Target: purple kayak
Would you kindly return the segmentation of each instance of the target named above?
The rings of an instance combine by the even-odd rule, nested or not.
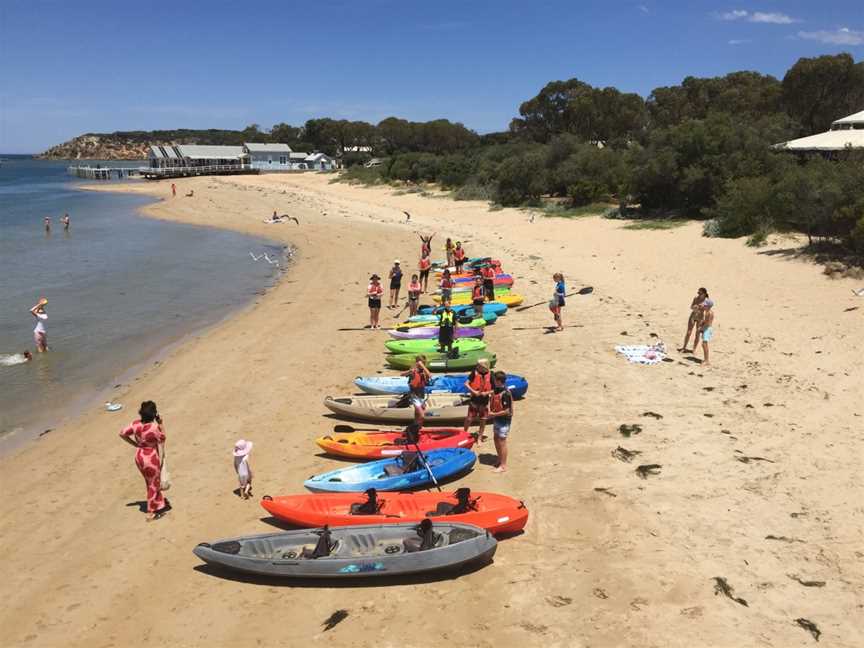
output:
[[[439,327],[415,327],[402,330],[388,330],[388,333],[392,338],[405,340],[420,339],[438,339]],[[463,327],[457,327],[454,332],[454,338],[481,338],[485,335],[483,328]]]

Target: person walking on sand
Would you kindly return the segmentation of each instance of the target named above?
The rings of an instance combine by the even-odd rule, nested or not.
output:
[[[467,432],[471,424],[479,424],[479,429],[475,436],[481,442],[487,439],[484,433],[490,397],[493,391],[492,379],[488,359],[480,358],[475,367],[469,374],[465,383],[470,395],[468,411],[462,428]]]
[[[704,287],[700,287],[696,295],[691,302],[690,313],[683,345],[677,350],[680,352],[689,352],[688,345],[691,334],[695,329],[694,342],[694,352],[699,342],[699,335],[703,313],[702,306],[703,302],[709,298],[708,292]]]
[[[395,308],[398,306],[399,294],[401,287],[401,281],[403,273],[400,265],[400,261],[396,259],[389,273],[390,300],[388,304],[388,308]]]
[[[555,285],[553,296],[550,302],[550,309],[553,314],[556,325],[555,330],[559,332],[564,330],[562,315],[562,309],[565,305],[566,287],[563,274],[559,272],[554,274],[553,278]]]
[[[380,328],[379,323],[379,319],[381,304],[381,300],[383,293],[383,287],[380,282],[380,278],[377,274],[373,274],[370,278],[370,282],[367,288],[367,299],[370,312],[370,329],[376,329]]]
[[[235,442],[233,453],[234,468],[238,478],[239,484],[239,490],[238,495],[244,499],[249,499],[252,495],[252,484],[253,474],[249,460],[249,455],[253,446],[253,442],[241,439]]]
[[[409,390],[408,399],[411,405],[414,409],[414,423],[421,428],[424,422],[426,406],[426,388],[431,379],[431,374],[426,365],[427,360],[425,355],[419,355],[415,357],[415,363],[413,367],[402,374],[408,377]]]
[[[493,376],[493,392],[490,398],[490,404],[489,415],[492,419],[493,427],[493,439],[498,457],[498,464],[494,471],[498,473],[505,472],[507,468],[508,451],[507,440],[512,422],[513,412],[513,404],[512,397],[506,386],[506,373],[502,371],[496,371]]]
[[[416,315],[419,307],[419,301],[422,290],[422,286],[418,278],[418,274],[413,274],[408,287],[408,303],[410,316]]]
[[[165,498],[162,492],[161,474],[166,455],[165,450],[166,438],[163,421],[157,410],[156,402],[151,401],[143,401],[139,410],[139,417],[120,433],[122,439],[136,448],[135,462],[145,481],[147,493],[147,522],[157,520],[171,510],[170,502]]]
[[[62,216],[61,221],[64,227],[64,231],[69,231],[71,220],[68,214],[69,213],[65,213],[63,217]]]
[[[451,276],[449,269],[444,269],[440,283],[441,297],[441,305],[449,305],[452,300],[452,293],[455,283]]]
[[[701,305],[703,314],[700,331],[701,335],[701,339],[703,352],[703,359],[702,366],[710,366],[709,355],[709,343],[713,336],[713,326],[715,314],[713,309],[714,301],[707,297]]]
[[[46,234],[50,234],[51,230],[52,223],[52,219],[50,216],[46,216],[43,221]]]
[[[176,187],[175,183],[171,183],[171,187],[172,197],[176,197]]]
[[[461,242],[457,241],[453,253],[454,262],[455,268],[455,272],[460,275],[463,271],[464,265],[466,258],[466,254],[464,248],[462,248]]]
[[[424,293],[428,292],[428,280],[431,267],[432,264],[431,259],[427,253],[420,257],[419,265],[420,281],[423,284],[422,291]]]
[[[48,352],[46,323],[48,318],[45,308],[48,302],[47,298],[41,297],[37,304],[30,309],[30,313],[36,318],[36,325],[33,331],[34,339],[38,353]]]

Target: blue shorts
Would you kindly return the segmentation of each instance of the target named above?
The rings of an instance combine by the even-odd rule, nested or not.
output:
[[[493,433],[496,438],[505,439],[507,438],[510,430],[511,423],[511,419],[493,419]]]
[[[708,342],[712,339],[713,335],[713,327],[710,326],[702,330],[702,338],[703,342]]]

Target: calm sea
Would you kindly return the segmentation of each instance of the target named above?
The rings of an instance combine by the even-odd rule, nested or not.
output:
[[[47,426],[92,400],[115,383],[129,368],[140,364],[187,333],[215,323],[274,282],[277,267],[250,259],[250,251],[283,261],[283,247],[264,240],[219,230],[156,221],[136,215],[136,210],[150,201],[136,196],[81,191],[75,188],[84,182],[66,175],[66,163],[0,155],[0,388],[0,438],[27,434]],[[49,353],[36,354],[33,338],[34,319],[28,311],[41,295],[47,298]],[[65,211],[71,216],[71,230],[65,233],[59,221]],[[43,217],[52,215],[52,233],[45,234]],[[23,350],[33,351],[34,360],[20,364]],[[125,403],[131,415],[135,404]]]

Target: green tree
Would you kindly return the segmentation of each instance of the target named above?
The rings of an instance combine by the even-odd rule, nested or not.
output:
[[[802,125],[805,133],[810,134],[826,130],[830,127],[831,122],[862,109],[864,105],[864,61],[855,64],[853,57],[845,52],[837,55],[826,55],[813,58],[801,58],[788,70],[782,82],[783,102],[788,113]]]

